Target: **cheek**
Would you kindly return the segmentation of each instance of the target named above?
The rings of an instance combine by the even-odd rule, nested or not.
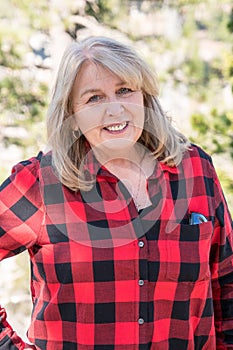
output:
[[[101,127],[103,118],[103,110],[104,109],[99,106],[95,106],[95,107],[86,108],[80,111],[76,112],[75,118],[76,122],[76,127],[80,129],[84,135],[91,132],[100,127]]]
[[[133,95],[131,101],[129,101],[129,103],[128,107],[131,113],[134,117],[135,121],[137,121],[138,126],[141,127],[144,123],[145,112],[144,109],[144,103],[143,94],[140,92],[136,93],[138,94]]]
[[[138,128],[142,128],[144,124],[145,114],[144,108],[143,104],[139,105],[141,104],[132,103],[129,107],[131,115],[133,115],[134,119],[134,125],[140,127]]]
[[[77,128],[89,143],[91,146],[95,145],[97,141],[99,138],[99,130],[96,123],[92,120],[92,122],[88,117],[88,116],[84,118],[80,118],[80,116],[76,117],[76,119],[77,122],[76,125]]]
[[[80,113],[75,117],[76,123],[76,128],[82,131],[83,135],[84,134],[88,131],[88,127],[90,122],[89,122],[86,117],[85,119],[82,115],[82,113]]]

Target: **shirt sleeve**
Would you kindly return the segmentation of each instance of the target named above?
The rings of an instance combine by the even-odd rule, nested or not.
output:
[[[214,173],[214,178],[215,218],[214,234],[212,238],[211,259],[212,286],[214,306],[215,324],[217,343],[217,349],[233,349],[233,228],[231,216],[223,193],[219,181],[215,172]]]
[[[0,260],[17,254],[33,246],[37,242],[40,232],[44,214],[39,181],[38,178],[40,163],[38,158],[31,158],[33,159],[19,163],[13,168],[11,176],[0,186]]]
[[[24,342],[17,334],[12,328],[9,324],[6,319],[6,313],[5,309],[0,306],[0,346],[1,350],[13,350],[32,349],[36,349],[34,345],[31,345]]]

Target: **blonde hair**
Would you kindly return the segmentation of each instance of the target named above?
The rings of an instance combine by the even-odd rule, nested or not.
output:
[[[158,98],[158,84],[154,73],[150,67],[139,57],[137,53],[126,45],[109,38],[103,37],[90,37],[80,42],[73,42],[65,52],[61,61],[47,117],[47,125],[48,141],[52,151],[53,164],[59,176],[62,183],[72,190],[90,190],[94,181],[87,181],[83,175],[79,168],[82,161],[86,154],[87,150],[85,138],[82,134],[76,140],[73,135],[72,116],[72,102],[71,98],[73,85],[76,78],[82,66],[85,61],[90,61],[109,70],[125,81],[141,90],[144,96],[145,116],[144,129],[140,138],[138,141],[153,152],[155,158],[165,163],[170,166],[178,165],[181,161],[184,153],[189,147],[189,143],[185,136],[175,129],[161,108]]]

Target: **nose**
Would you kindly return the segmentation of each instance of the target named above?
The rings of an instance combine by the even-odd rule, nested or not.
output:
[[[124,109],[123,105],[118,101],[119,102],[113,101],[109,101],[111,102],[108,102],[106,110],[108,116],[119,116],[123,113]]]

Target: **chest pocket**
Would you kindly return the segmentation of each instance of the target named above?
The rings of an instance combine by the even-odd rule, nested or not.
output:
[[[213,225],[211,221],[199,224],[191,225],[177,224],[170,230],[166,234],[167,263],[166,270],[166,279],[181,282],[193,282],[206,280],[210,278],[209,255],[210,255],[211,239],[213,231]]]

